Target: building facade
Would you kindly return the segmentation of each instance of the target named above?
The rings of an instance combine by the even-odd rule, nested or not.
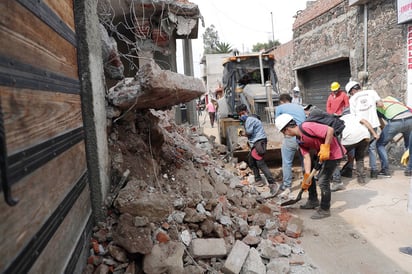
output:
[[[398,24],[397,1],[391,0],[359,1],[335,0],[308,1],[308,7],[296,15],[296,19],[293,26],[293,40],[289,43],[283,45],[274,51],[277,60],[276,69],[278,73],[281,92],[288,92],[295,84],[299,86],[302,94],[304,103],[310,103],[325,109],[330,84],[337,80],[343,88],[350,79],[360,82],[364,87],[376,90],[381,97],[391,95],[408,102],[407,88],[408,84],[407,60],[407,24]]]

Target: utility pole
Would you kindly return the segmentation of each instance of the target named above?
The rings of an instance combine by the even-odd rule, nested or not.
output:
[[[272,41],[274,44],[275,39],[274,41],[274,29],[273,18],[273,14],[274,13],[270,12],[271,16],[272,30]]]

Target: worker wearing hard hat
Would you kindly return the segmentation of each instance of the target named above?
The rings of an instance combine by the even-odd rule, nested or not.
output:
[[[303,190],[308,190],[309,197],[306,203],[300,206],[301,209],[314,209],[320,206],[315,213],[310,217],[313,219],[321,219],[330,216],[331,196],[330,184],[334,170],[335,170],[339,160],[343,157],[346,152],[345,148],[341,146],[338,140],[333,133],[333,128],[327,125],[309,121],[303,122],[298,126],[295,120],[290,114],[285,113],[276,117],[275,122],[277,129],[285,135],[296,137],[299,147],[303,157],[304,171],[304,178],[301,186]],[[322,163],[323,167],[318,175],[318,184],[321,191],[321,199],[319,204],[319,202],[316,184],[316,180],[310,180],[311,176],[311,169],[313,165],[311,157],[311,151],[316,151],[318,157],[318,161]]]
[[[378,107],[377,109],[379,117],[383,119],[387,122],[383,129],[380,137],[377,142],[377,149],[381,162],[381,172],[390,175],[389,168],[389,163],[386,149],[386,145],[399,133],[403,134],[405,148],[410,152],[412,139],[412,109],[392,96],[387,96],[382,100],[383,104],[383,107]],[[406,155],[404,155],[403,164],[407,166],[404,172],[405,176],[412,176],[412,160],[406,160]]]
[[[326,108],[327,113],[334,115],[340,116],[345,108],[349,107],[349,98],[347,94],[342,90],[341,89],[340,84],[337,82],[332,82],[330,88],[331,92],[327,99]]]
[[[346,90],[351,96],[349,102],[350,108],[350,112],[360,119],[364,119],[368,121],[377,132],[380,125],[379,119],[377,113],[377,107],[382,107],[383,105],[382,101],[380,97],[375,90],[362,90],[360,84],[355,81],[349,81],[346,86]],[[390,174],[388,172],[381,170],[380,172],[378,171],[376,155],[376,139],[374,139],[370,142],[368,150],[370,169],[370,177],[373,179],[377,179],[379,175],[386,177],[390,177]]]

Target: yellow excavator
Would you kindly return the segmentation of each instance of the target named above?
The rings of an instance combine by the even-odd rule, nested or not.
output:
[[[223,59],[223,74],[222,81],[223,85],[220,93],[216,94],[218,105],[217,115],[219,127],[219,136],[221,144],[226,144],[231,154],[241,160],[245,160],[249,149],[247,146],[247,142],[237,135],[242,126],[235,111],[235,107],[240,104],[245,104],[248,108],[249,113],[258,115],[263,123],[268,139],[267,152],[265,156],[267,161],[272,161],[280,158],[280,151],[283,135],[276,130],[274,123],[274,109],[278,102],[279,94],[277,85],[278,81],[274,67],[275,63],[275,59],[273,54],[261,52],[253,54],[232,56]]]

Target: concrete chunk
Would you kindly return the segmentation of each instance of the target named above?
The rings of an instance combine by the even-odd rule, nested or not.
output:
[[[192,240],[190,247],[190,250],[194,258],[211,258],[222,257],[226,256],[227,253],[226,246],[224,239],[218,238],[210,238],[208,239],[196,239]]]
[[[242,268],[243,265],[249,253],[250,247],[241,241],[237,240],[234,245],[222,269],[223,273],[228,274],[238,274]]]
[[[249,273],[258,274],[266,274],[266,267],[261,258],[258,251],[254,248],[251,248],[249,252],[248,256],[245,262],[242,267],[241,274],[251,274]]]
[[[285,233],[288,236],[293,238],[297,238],[301,236],[303,224],[303,220],[297,217],[292,217],[288,222],[287,227]]]

